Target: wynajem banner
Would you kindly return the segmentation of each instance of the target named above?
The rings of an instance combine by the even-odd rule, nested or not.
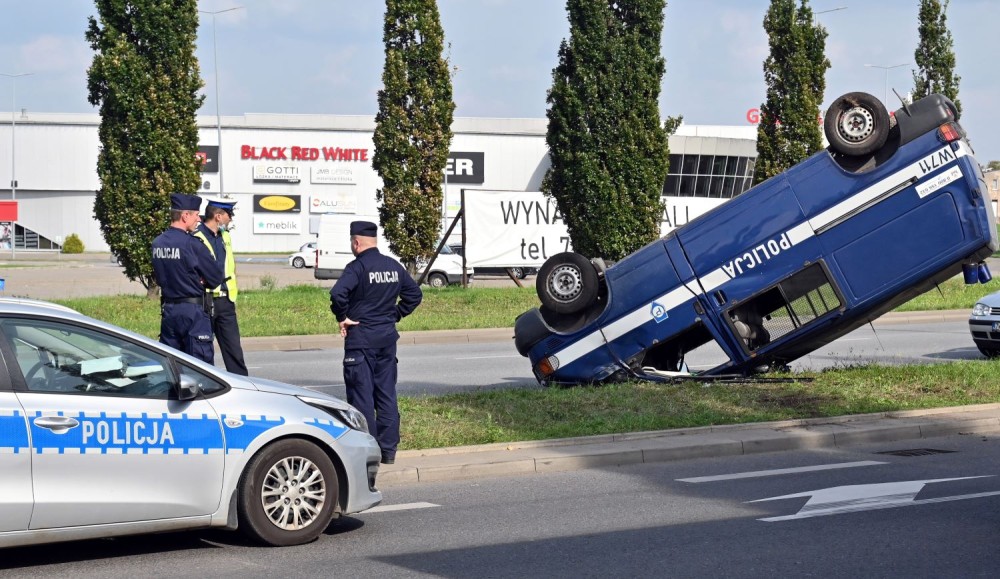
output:
[[[572,249],[567,229],[554,199],[547,197],[540,192],[473,190],[463,190],[465,209],[465,254],[469,265],[475,267],[539,267],[548,257]],[[663,197],[666,207],[661,220],[661,236],[719,205],[728,199],[691,197]]]

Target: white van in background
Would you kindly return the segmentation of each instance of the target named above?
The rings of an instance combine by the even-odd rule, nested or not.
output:
[[[320,216],[314,274],[315,279],[338,279],[348,263],[354,259],[350,244],[350,223],[359,220],[379,223],[378,215],[332,214],[325,214]],[[425,282],[433,287],[444,287],[448,285],[462,283],[462,257],[456,254],[446,245],[434,261],[432,269],[425,278]],[[399,258],[388,250],[388,243],[381,233],[383,228],[379,227],[377,240],[380,253]],[[466,270],[467,279],[471,281],[473,272],[472,267]],[[426,264],[418,264],[421,273]]]

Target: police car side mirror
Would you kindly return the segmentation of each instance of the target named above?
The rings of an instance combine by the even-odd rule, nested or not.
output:
[[[193,377],[185,374],[181,374],[177,389],[178,400],[185,401],[196,398],[201,392],[200,383]]]

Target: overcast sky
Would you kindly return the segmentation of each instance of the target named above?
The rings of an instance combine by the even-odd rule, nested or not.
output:
[[[241,9],[216,16],[221,114],[276,113],[374,115],[383,62],[382,25],[384,2],[376,0],[199,0],[200,9],[213,12],[240,5]],[[454,78],[456,117],[545,117],[545,99],[560,42],[569,35],[564,0],[437,0],[452,62],[458,69]],[[747,125],[747,110],[761,105],[765,91],[761,65],[767,54],[767,39],[761,25],[768,0],[668,0],[661,51],[667,62],[660,101],[662,115],[683,115],[687,124]],[[97,112],[86,100],[86,71],[93,54],[84,39],[87,17],[97,13],[91,0],[0,0],[5,26],[0,41],[0,73],[33,73],[16,81],[16,108],[42,112]],[[816,17],[828,29],[827,52],[830,61],[824,107],[840,94],[861,90],[883,97],[888,79],[890,109],[899,108],[891,89],[905,94],[911,89],[919,0],[812,0],[811,5],[816,13],[846,6]],[[952,0],[948,14],[957,60],[964,125],[981,162],[1000,158],[1000,118],[994,109],[1000,99],[995,32],[1000,0]],[[215,115],[216,74],[213,53],[212,15],[202,15],[197,48],[207,97],[201,114]],[[0,116],[11,107],[11,80],[0,76]],[[864,65],[905,65],[888,70]]]

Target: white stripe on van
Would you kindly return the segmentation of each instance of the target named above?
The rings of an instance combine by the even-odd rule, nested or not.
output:
[[[653,319],[651,312],[654,302],[665,307],[669,315],[670,310],[680,306],[702,290],[707,294],[734,278],[720,267],[699,278],[686,281],[680,286],[643,305],[601,329],[595,330],[569,346],[554,353],[559,361],[559,367],[565,367],[600,347],[628,333]],[[860,208],[867,210],[864,205],[871,202],[900,184],[912,179],[919,180],[934,172],[971,153],[964,141],[959,141],[959,148],[953,151],[949,144],[832,207],[810,220],[806,220],[781,234],[794,246],[813,236],[814,231],[830,224]],[[935,165],[942,157],[953,157],[946,163]],[[700,281],[701,289],[696,286],[695,281]]]

